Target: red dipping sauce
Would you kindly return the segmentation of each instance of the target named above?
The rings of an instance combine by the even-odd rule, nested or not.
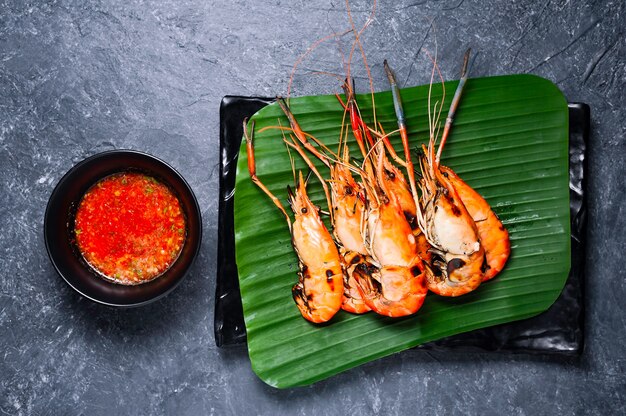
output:
[[[155,278],[167,270],[179,256],[186,238],[186,223],[179,200],[167,186],[154,178],[140,173],[126,172],[109,176],[99,181],[86,192],[79,204],[75,219],[76,244],[85,260],[104,277],[120,284],[133,285],[144,283]]]

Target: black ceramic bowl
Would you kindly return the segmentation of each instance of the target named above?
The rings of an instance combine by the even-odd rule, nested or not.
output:
[[[181,282],[193,264],[200,247],[202,228],[201,213],[195,196],[189,185],[179,173],[166,163],[148,154],[130,150],[115,150],[97,154],[80,162],[64,175],[52,193],[47,206],[44,221],[44,238],[49,257],[59,274],[74,290],[93,301],[112,306],[140,306],[155,300],[167,294]],[[148,282],[132,286],[117,284],[106,280],[95,272],[81,256],[76,246],[73,232],[75,212],[82,197],[89,188],[101,179],[115,173],[133,171],[147,174],[168,185],[180,200],[187,223],[187,234],[184,246],[178,258],[162,275]]]

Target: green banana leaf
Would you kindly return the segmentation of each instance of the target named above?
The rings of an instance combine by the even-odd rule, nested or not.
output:
[[[485,198],[510,232],[512,253],[503,272],[471,293],[458,298],[445,298],[429,293],[422,308],[413,316],[401,319],[386,318],[373,313],[354,315],[341,311],[326,325],[314,325],[302,318],[292,298],[291,289],[296,282],[298,267],[285,220],[270,200],[249,178],[244,140],[240,153],[235,192],[235,221],[236,255],[251,364],[256,374],[269,385],[282,388],[309,384],[356,366],[430,341],[476,329],[531,317],[544,311],[556,300],[566,281],[570,266],[570,233],[568,179],[568,113],[566,101],[556,85],[532,74],[469,79],[442,160]],[[277,104],[264,107],[252,118],[256,123],[255,147],[258,176],[288,209],[286,186],[294,183],[290,159],[279,129],[258,130],[268,126],[289,126]],[[344,113],[335,96],[292,97],[290,107],[303,128],[332,148],[339,139]],[[428,140],[428,85],[401,90],[411,143],[415,147]],[[397,128],[390,91],[375,94],[376,119],[388,133]],[[308,188],[311,199],[324,210],[328,209],[320,184],[312,178]],[[371,94],[356,96],[365,121],[373,125]],[[458,82],[445,83],[443,121]],[[442,85],[433,85],[431,104],[442,100]],[[308,168],[296,153],[292,151],[296,170],[307,172]],[[398,151],[402,149],[397,133],[392,141]],[[356,145],[352,142],[351,155],[359,155]],[[329,172],[319,163],[321,173],[327,178]]]

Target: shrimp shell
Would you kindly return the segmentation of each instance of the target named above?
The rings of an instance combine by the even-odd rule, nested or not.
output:
[[[330,233],[319,216],[319,208],[314,205],[306,193],[306,184],[300,171],[298,184],[295,193],[290,192],[289,201],[295,216],[292,228],[292,241],[300,263],[299,281],[292,289],[293,297],[302,315],[308,320],[315,323],[326,322],[332,318],[341,307],[344,289],[343,284],[343,271],[341,258]]]
[[[483,282],[491,279],[501,271],[506,263],[510,254],[510,244],[509,233],[485,199],[480,195],[457,175],[453,170],[444,166],[440,166],[441,170],[444,176],[446,176],[454,187],[476,225],[480,242],[484,249],[486,263],[483,267],[484,273],[482,278]]]

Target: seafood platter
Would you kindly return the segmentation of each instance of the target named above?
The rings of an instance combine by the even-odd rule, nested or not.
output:
[[[249,353],[253,369],[270,386],[289,387],[308,384],[377,358],[449,336],[535,316],[548,309],[561,293],[570,271],[570,236],[568,150],[568,103],[551,81],[530,75],[471,78],[472,56],[470,50],[459,54],[460,80],[445,81],[434,57],[428,85],[399,89],[391,63],[385,61],[380,75],[389,82],[389,91],[357,93],[348,73],[335,94],[307,97],[280,97],[245,121],[234,189],[234,232],[235,254]]]

